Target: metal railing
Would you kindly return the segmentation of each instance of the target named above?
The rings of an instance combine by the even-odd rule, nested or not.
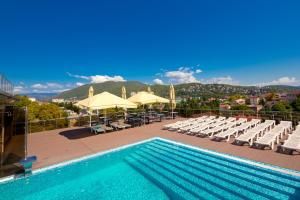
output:
[[[186,118],[192,117],[196,117],[204,115],[211,115],[231,117],[238,116],[236,117],[258,118],[266,120],[267,119],[272,119],[278,121],[286,120],[287,121],[292,121],[294,125],[298,124],[300,120],[300,112],[285,112],[265,111],[261,111],[257,112],[253,111],[229,110],[216,110],[210,109],[206,110],[200,109],[202,110],[196,109],[175,109],[174,111],[178,113],[178,116]],[[60,118],[48,120],[37,120],[28,122],[28,127],[29,133],[39,132],[44,131],[58,129],[63,128],[85,126],[89,126],[90,122],[90,116],[77,116],[79,117]],[[124,112],[111,112],[104,114],[108,117],[115,119],[119,117],[124,117]],[[92,115],[91,120],[94,121],[99,121],[99,116],[96,115]],[[159,111],[166,114],[171,111],[169,110]],[[136,112],[143,112],[146,110],[139,110]]]
[[[12,83],[2,75],[0,73],[0,93],[2,93],[6,95],[11,95],[12,97],[13,93],[14,87]]]
[[[271,119],[279,121],[285,120],[286,121],[291,121],[295,124],[297,124],[300,120],[300,112],[290,112],[270,111],[262,111],[242,110],[229,110],[209,109],[204,110],[190,109],[176,109],[180,116],[185,117],[194,117],[204,115],[213,115],[230,117],[237,116],[241,117],[258,118],[266,120],[267,119]]]

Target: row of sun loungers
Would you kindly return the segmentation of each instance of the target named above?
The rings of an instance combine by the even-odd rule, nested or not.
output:
[[[213,139],[217,141],[219,141],[224,140],[229,141],[232,136],[237,137],[241,133],[245,133],[247,130],[252,128],[258,125],[258,124],[262,121],[258,119],[254,119],[249,122],[245,122],[242,124],[233,128],[228,129],[215,135]]]
[[[227,119],[224,117],[203,116],[198,118],[186,120],[163,126],[164,128],[172,131],[176,131],[184,134],[197,136],[202,137],[209,137],[213,140],[218,141],[224,140],[229,141],[231,137],[234,137],[235,139],[234,143],[238,145],[243,145],[247,143],[252,146],[262,149],[266,147],[273,149],[275,148],[275,144],[279,144],[281,139],[283,139],[285,135],[291,133],[293,129],[292,122],[288,121],[281,121],[279,125],[275,125],[275,120],[266,120],[262,124],[260,119],[253,119],[249,121],[245,118],[241,118],[236,121],[236,118],[230,117]],[[295,130],[284,143],[281,147],[287,149],[300,150],[300,125],[298,125]]]
[[[280,145],[279,148],[282,152],[286,152],[292,155],[293,151],[299,151],[300,153],[300,125],[298,125],[294,131],[289,135],[287,140],[284,141],[283,145]]]
[[[267,120],[263,123],[259,124],[253,128],[252,128],[245,130],[245,132],[237,137],[235,140],[235,144],[239,145],[243,145],[243,144],[247,143],[251,146],[252,146],[254,141],[260,137],[267,131],[268,131],[274,127],[275,125],[275,121],[273,120]]]
[[[268,147],[272,149],[272,151],[275,147],[275,144],[279,144],[280,140],[281,139],[286,135],[290,133],[291,133],[293,126],[292,128],[292,123],[288,121],[281,121],[276,127],[269,131],[261,137],[255,142],[255,146],[259,148],[263,148]]]
[[[265,120],[262,124],[260,119],[253,119],[249,121],[245,118],[241,118],[236,121],[236,118],[230,117],[227,119],[224,117],[203,116],[198,118],[186,120],[163,126],[164,128],[172,131],[176,131],[184,134],[197,136],[202,137],[209,137],[213,140],[218,141],[224,140],[229,141],[231,137],[234,137],[235,139],[234,143],[238,145],[243,145],[247,143],[252,146],[262,149],[266,147],[273,149],[275,148],[275,144],[279,144],[281,139],[283,139],[285,135],[290,134],[287,140],[281,146],[282,149],[296,150],[300,150],[300,125],[297,126],[293,134],[291,134],[293,130],[292,122],[288,121],[281,121],[279,125],[275,125],[275,120]]]
[[[132,127],[131,126],[130,124],[127,124],[123,121],[125,120],[118,120],[117,122],[113,122],[109,124],[111,126],[108,126],[104,124],[99,124],[92,126],[91,127],[91,132],[95,134],[103,133],[105,132],[109,132],[115,130],[120,130],[128,128]]]

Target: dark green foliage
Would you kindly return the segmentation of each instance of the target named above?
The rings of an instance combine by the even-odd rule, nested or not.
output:
[[[237,106],[233,106],[232,105],[231,110],[240,110],[247,111],[252,109],[250,108],[246,105],[235,105]]]
[[[272,111],[274,111],[287,112],[292,111],[292,107],[291,104],[290,104],[287,102],[280,102],[276,103],[276,104],[272,106]]]
[[[30,101],[27,96],[16,96],[16,100],[14,106],[21,108],[26,107],[28,108],[28,117],[29,121],[36,120],[48,120],[58,118],[66,117],[66,113],[57,105],[52,103],[39,103]]]
[[[299,90],[299,88],[290,86],[267,86],[263,87],[247,86],[237,86],[221,84],[211,84],[191,83],[186,84],[179,84],[175,85],[176,96],[184,98],[191,97],[200,97],[205,100],[211,97],[221,97],[235,95],[243,96],[252,95],[257,95],[274,92],[283,92]],[[121,97],[121,90],[122,86],[126,86],[127,97],[130,97],[131,92],[146,91],[149,85],[136,81],[118,82],[114,82],[108,81],[108,82],[92,84],[94,88],[94,93],[97,94],[106,91]],[[72,98],[82,99],[86,98],[88,94],[88,90],[91,84],[87,84],[59,94],[59,98],[69,99]],[[151,88],[154,93],[160,96],[168,98],[169,96],[169,85],[151,85]]]
[[[74,105],[73,103],[69,102],[65,103],[59,103],[57,104],[58,106],[63,107],[68,110],[71,110],[77,113],[79,113],[80,109],[79,107]]]
[[[294,111],[300,111],[300,96],[298,96],[298,98],[293,102],[292,102],[291,106],[292,105]]]

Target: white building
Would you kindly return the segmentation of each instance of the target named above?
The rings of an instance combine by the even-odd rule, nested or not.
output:
[[[64,99],[56,98],[57,99],[52,99],[52,102],[55,103],[64,103],[66,101]]]
[[[33,102],[36,102],[36,98],[32,97],[29,97],[28,99]]]

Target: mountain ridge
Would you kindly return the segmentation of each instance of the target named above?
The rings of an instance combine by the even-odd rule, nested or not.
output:
[[[174,85],[176,92],[176,96],[181,97],[189,97],[187,96],[198,97],[202,96],[211,97],[220,97],[228,95],[238,94],[247,95],[258,95],[270,92],[281,92],[300,91],[300,86],[273,85],[265,86],[261,87],[253,86],[245,86],[222,84],[213,84],[191,83],[186,83],[182,84],[178,84]],[[89,87],[92,85],[94,89],[94,94],[100,93],[104,91],[107,91],[118,96],[121,96],[121,90],[122,86],[125,86],[127,93],[127,97],[130,97],[132,92],[145,91],[147,90],[148,86],[150,86],[152,91],[159,96],[168,97],[169,91],[169,85],[150,85],[137,81],[116,82],[110,81],[106,81],[108,82],[88,84],[60,93],[57,97],[60,98],[68,99],[72,98],[83,99],[87,97]]]

